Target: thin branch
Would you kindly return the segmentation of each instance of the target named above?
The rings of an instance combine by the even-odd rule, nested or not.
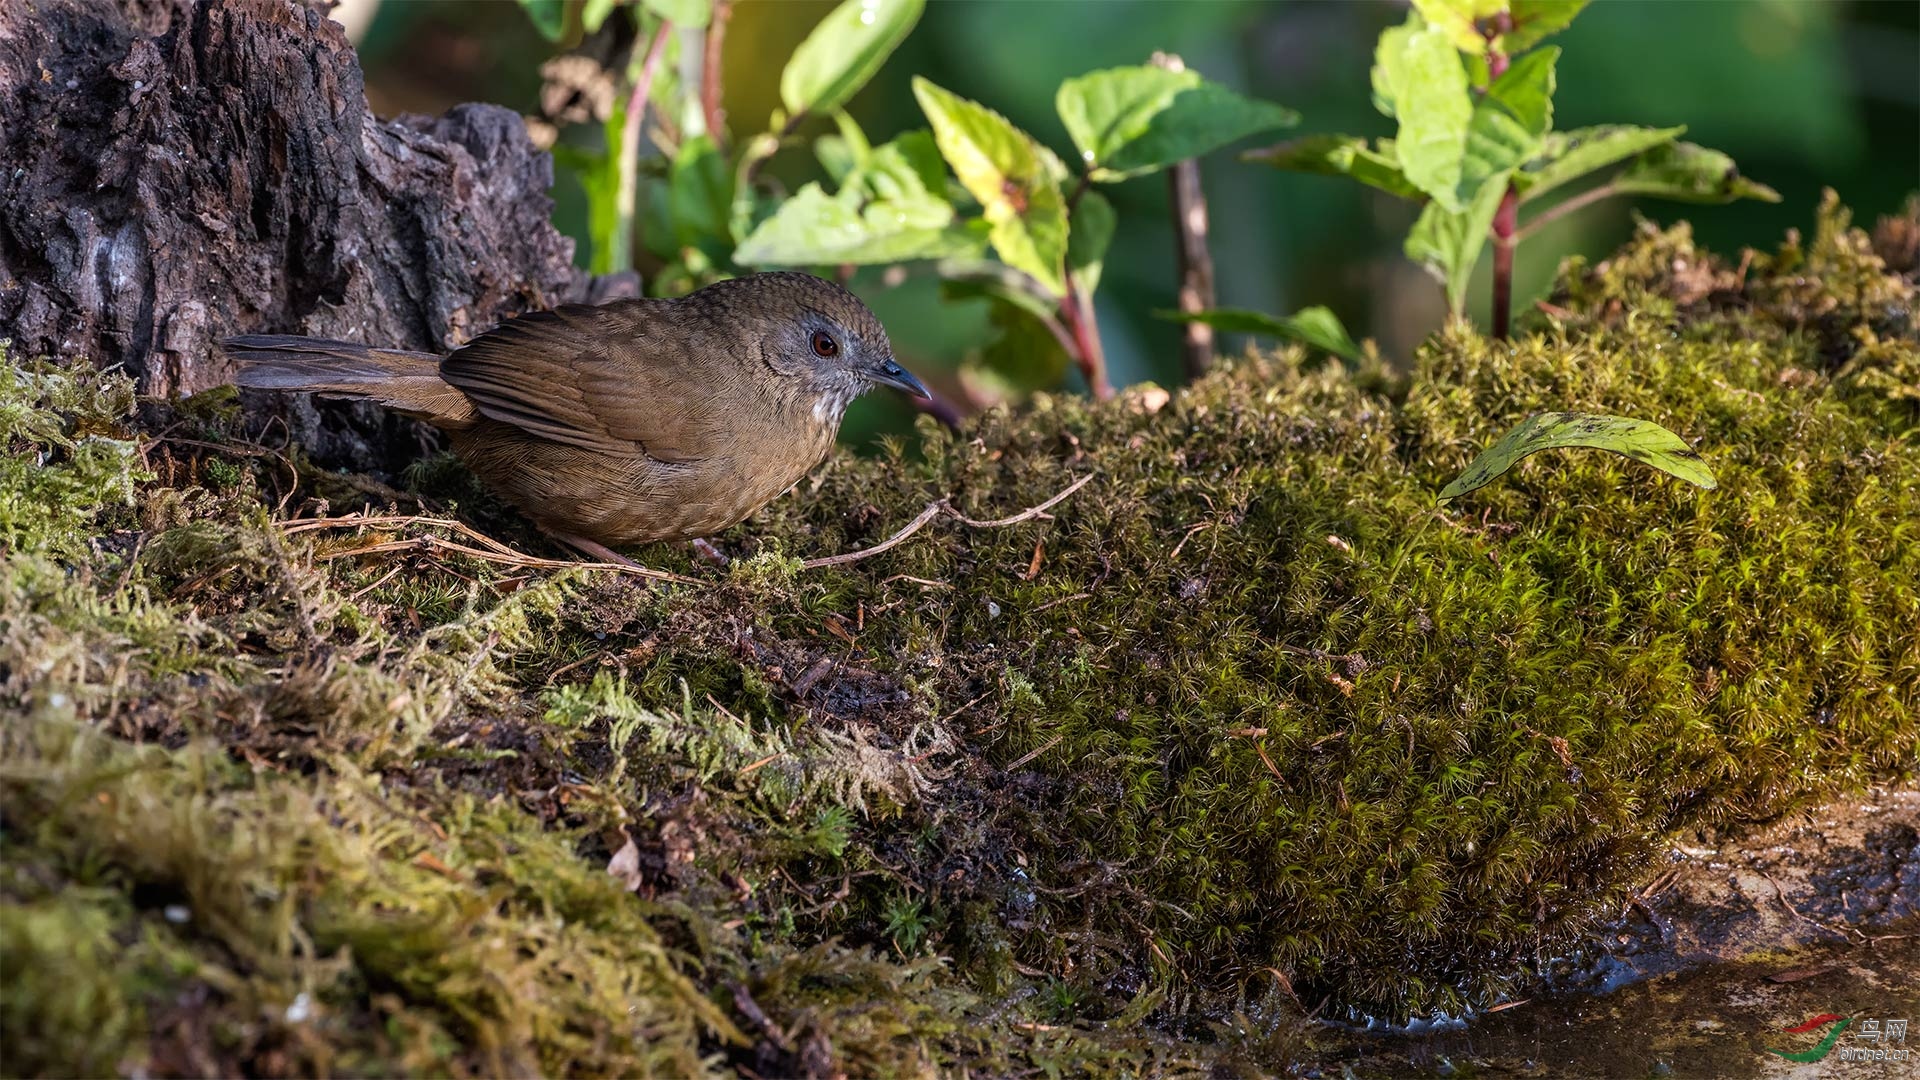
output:
[[[724,155],[726,118],[722,103],[722,50],[727,26],[732,13],[733,0],[713,0],[708,27],[705,32],[700,94],[702,109],[709,136]]]
[[[763,154],[759,154],[748,160],[742,175],[742,185],[747,188],[751,186],[766,163],[794,133],[808,114],[803,111],[795,114],[786,121],[779,132],[773,134],[771,147]],[[765,135],[755,136],[755,140],[767,138]]]
[[[1090,300],[1081,293],[1070,269],[1065,275],[1066,292],[1059,309],[1066,329],[1072,334],[1074,347],[1070,350],[1089,386],[1090,391],[1096,400],[1107,400],[1114,396],[1113,388],[1108,380],[1103,349]]]
[[[640,146],[642,129],[652,87],[672,25],[669,20],[662,19],[649,46],[629,97],[623,126],[620,153],[619,181],[616,206],[622,234],[631,246],[633,225],[636,218]],[[633,261],[629,245],[627,262],[630,267]],[[615,269],[626,269],[616,265]]]
[[[393,551],[425,549],[445,550],[494,563],[529,568],[569,568],[602,569],[658,580],[689,584],[701,584],[697,579],[644,567],[609,563],[549,559],[523,554],[457,520],[409,515],[353,515],[339,517],[297,520],[283,524],[281,531],[285,536],[320,529],[357,528],[396,528],[411,525],[450,529],[481,546],[475,547],[433,537],[420,537],[376,543],[318,556],[320,562],[337,558]]]
[[[1497,209],[1492,225],[1493,266],[1492,273],[1492,335],[1497,340],[1505,340],[1510,336],[1513,263],[1518,207],[1518,192],[1509,182]]]
[[[859,561],[882,553],[896,547],[943,513],[970,527],[977,528],[1000,528],[1020,523],[1044,515],[1046,511],[1069,497],[1093,479],[1094,473],[1088,473],[1048,500],[1007,518],[988,520],[972,519],[955,510],[945,498],[929,503],[916,518],[889,538],[870,548],[808,560],[802,563],[803,569],[816,569]]]
[[[1513,239],[1516,244],[1522,242],[1541,229],[1555,221],[1594,203],[1621,193],[1615,182],[1610,181],[1564,200],[1533,217],[1514,233]]]

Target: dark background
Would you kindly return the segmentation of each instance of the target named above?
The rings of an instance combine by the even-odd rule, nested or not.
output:
[[[1562,35],[1555,128],[1610,122],[1690,126],[1686,138],[1731,153],[1744,173],[1781,191],[1783,202],[1704,206],[1613,199],[1572,216],[1522,247],[1517,263],[1516,306],[1541,294],[1565,255],[1601,256],[1627,237],[1636,211],[1662,223],[1687,217],[1708,246],[1723,252],[1776,244],[1789,227],[1808,227],[1822,186],[1835,187],[1864,223],[1897,208],[1920,184],[1920,4],[1898,0],[1598,0]],[[1364,0],[933,0],[918,28],[849,108],[876,143],[924,122],[907,85],[914,73],[988,104],[1060,151],[1070,146],[1052,106],[1060,80],[1095,68],[1142,62],[1155,49],[1173,50],[1211,79],[1300,110],[1305,133],[1391,134],[1391,123],[1370,108],[1368,69],[1377,32],[1404,18],[1404,4]],[[1204,163],[1221,303],[1279,313],[1311,304],[1330,305],[1358,337],[1374,336],[1390,358],[1404,359],[1444,315],[1440,287],[1399,253],[1416,208],[1341,179],[1279,172],[1222,152]],[[511,2],[380,0],[357,33],[376,112],[437,112],[458,101],[487,100],[532,113],[539,98],[539,67],[554,51]],[[1121,220],[1099,299],[1099,317],[1116,383],[1179,380],[1177,330],[1149,313],[1172,305],[1174,272],[1165,178],[1152,175],[1109,189]],[[787,55],[831,4],[825,0],[740,0],[725,42],[726,107],[736,134],[764,128]],[[941,304],[931,280],[886,290],[867,272],[856,286],[888,323],[902,357],[925,367],[954,366],[984,336],[982,304]],[[576,238],[585,235],[580,189],[563,172],[556,186],[556,222]],[[811,154],[789,150],[769,170],[793,186],[814,177]],[[872,407],[849,423],[856,437],[899,421]],[[1487,259],[1469,310],[1485,319]],[[812,120],[809,133],[832,130],[825,117]]]

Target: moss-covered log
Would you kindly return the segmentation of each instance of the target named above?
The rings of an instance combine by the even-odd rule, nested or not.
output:
[[[1287,1059],[1292,1018],[1312,1008],[1427,1009],[1495,996],[1621,899],[1676,829],[1739,826],[1915,766],[1920,727],[1920,368],[1912,288],[1830,209],[1818,236],[1735,270],[1693,249],[1684,229],[1646,233],[1608,264],[1572,268],[1547,322],[1508,347],[1456,330],[1429,343],[1410,377],[1303,370],[1296,354],[1247,359],[1165,400],[1139,392],[1103,406],[1057,397],[876,459],[835,458],[810,484],[721,540],[739,559],[717,572],[666,548],[641,554],[703,581],[671,586],[477,560],[434,526],[288,528],[363,503],[378,486],[302,469],[297,454],[236,444],[219,400],[188,401],[160,430],[132,431],[125,386],[41,367],[6,375],[0,472],[1,938],[8,978],[0,1017],[12,1071],[664,1071],[742,1064],[760,1073],[1038,1067],[1104,1073]],[[1504,427],[1540,408],[1626,413],[1681,431],[1721,481],[1702,493],[1603,453],[1538,458],[1452,507],[1433,494]],[[444,459],[411,473],[414,497],[527,549],[554,554]],[[1014,514],[1089,474],[1095,478],[1046,518],[992,529],[941,519],[882,556],[818,571],[797,562],[878,542],[938,498],[979,519]],[[1198,1046],[1186,1021],[1238,1008],[1280,1038]]]

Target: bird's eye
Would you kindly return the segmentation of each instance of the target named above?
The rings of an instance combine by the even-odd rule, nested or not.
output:
[[[811,347],[816,356],[825,359],[830,359],[837,356],[840,348],[835,338],[826,331],[815,330],[811,338]]]

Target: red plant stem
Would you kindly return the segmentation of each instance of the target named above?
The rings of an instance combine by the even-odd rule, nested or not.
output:
[[[619,181],[616,197],[617,214],[631,245],[626,252],[626,266],[614,265],[616,271],[634,266],[633,249],[638,246],[637,212],[640,140],[652,84],[663,55],[666,42],[672,28],[670,20],[662,19],[643,61],[642,68],[631,91],[623,124],[619,164]]]
[[[721,102],[722,92],[722,51],[726,28],[732,12],[732,0],[713,0],[710,21],[705,33],[701,83],[701,103],[709,137],[724,154],[726,116]]]
[[[1515,245],[1515,233],[1518,216],[1518,194],[1510,182],[1497,209],[1493,222],[1492,332],[1495,340],[1505,340],[1509,336],[1510,326],[1513,256]]]
[[[1078,365],[1095,399],[1105,401],[1115,395],[1107,376],[1103,350],[1091,305],[1081,293],[1071,273],[1066,276],[1066,293],[1060,308],[1062,321],[1073,336]]]

